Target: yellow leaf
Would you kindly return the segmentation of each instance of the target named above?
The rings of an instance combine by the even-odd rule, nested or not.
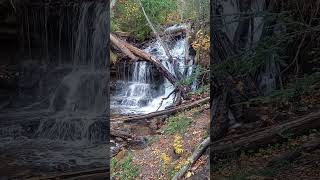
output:
[[[186,175],[186,178],[188,178],[192,176],[194,174],[192,172],[188,171]]]

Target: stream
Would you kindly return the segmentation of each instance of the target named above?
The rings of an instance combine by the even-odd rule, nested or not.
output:
[[[44,12],[45,8],[36,6],[26,7],[22,19],[24,32],[30,32],[25,35],[25,50],[29,56],[27,60],[22,60],[19,72],[19,87],[16,96],[12,98],[10,105],[0,111],[0,150],[1,158],[8,159],[12,167],[26,167],[33,170],[36,174],[61,171],[88,169],[92,168],[109,166],[106,158],[108,154],[107,137],[109,129],[106,116],[107,108],[107,98],[104,92],[107,85],[105,66],[107,50],[106,45],[108,22],[108,9],[103,3],[94,1],[79,1],[79,3],[68,6],[59,7],[59,14],[55,14],[48,10]],[[37,59],[44,51],[46,56],[45,63],[40,63]]]

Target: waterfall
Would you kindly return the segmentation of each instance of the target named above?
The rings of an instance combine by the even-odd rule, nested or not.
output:
[[[105,61],[107,60],[108,23],[108,7],[106,1],[98,1],[79,0],[75,1],[33,1],[27,4],[20,13],[21,30],[23,51],[19,68],[18,92],[10,106],[0,112],[1,125],[0,130],[0,150],[5,154],[16,159],[17,166],[25,166],[36,169],[48,169],[55,171],[62,168],[66,170],[73,168],[108,166],[105,158],[108,154],[107,142],[109,127],[106,119],[107,97],[104,91],[107,85]]]
[[[172,95],[161,103],[161,101],[171,93],[174,89],[173,85],[168,80],[163,77],[154,77],[157,73],[148,62],[135,62],[127,69],[133,73],[128,73],[129,78],[121,78],[127,76],[125,72],[124,75],[120,75],[117,84],[118,87],[111,100],[111,109],[116,111],[117,113],[132,114],[140,114],[149,113],[157,110],[157,109],[161,110],[172,104],[174,96]],[[184,70],[187,66],[187,73],[184,77],[190,76],[193,70],[192,64],[192,60],[186,65],[184,60],[185,54],[185,46],[186,40],[184,36],[172,41],[170,53],[175,61],[177,62],[178,69],[181,74],[184,74]],[[162,46],[157,40],[149,44],[144,50],[152,55],[163,64],[166,69],[175,76],[174,65],[169,60]],[[155,79],[160,80],[160,82],[156,82]],[[168,27],[171,28],[175,28],[178,26]]]
[[[53,114],[51,118],[44,118],[39,122],[39,126],[34,132],[34,137],[62,140],[77,140],[104,141],[106,138],[106,132],[101,129],[107,129],[106,124],[103,119],[97,117],[103,117],[107,108],[106,96],[103,92],[107,85],[105,66],[105,62],[107,59],[107,47],[108,9],[105,3],[94,1],[79,1],[75,3],[67,5],[63,4],[59,7],[51,6],[47,3],[41,5],[37,4],[30,7],[26,7],[24,12],[26,17],[22,16],[23,22],[23,32],[26,32],[26,38],[28,41],[26,45],[27,52],[32,55],[28,58],[35,59],[33,62],[40,59],[46,68],[42,71],[43,75],[36,74],[39,79],[39,83],[35,87],[33,91],[37,93],[28,99],[23,99],[22,102],[35,101],[22,108],[25,110],[45,110]],[[30,78],[25,75],[30,74],[30,68],[26,68],[26,72],[22,76],[21,83],[30,82]],[[24,92],[24,86],[21,86],[21,98],[26,96]],[[52,8],[47,8],[43,9],[43,6]],[[42,61],[44,57],[47,61]],[[39,65],[34,65],[35,69]]]
[[[107,9],[99,3],[93,2],[84,2],[80,5],[79,14],[78,30],[76,32],[75,48],[73,58],[73,70],[63,78],[53,94],[50,103],[50,110],[55,111],[58,116],[55,120],[49,119],[41,122],[36,136],[57,139],[71,140],[84,138],[90,140],[97,141],[106,139],[103,135],[99,135],[99,132],[105,132],[97,129],[97,132],[91,131],[92,127],[97,125],[96,116],[103,116],[106,109],[106,98],[103,94],[103,90],[106,86],[106,76],[104,66],[106,60],[107,20]],[[67,114],[72,114],[77,117],[76,120],[70,118]],[[100,129],[106,128],[102,122]],[[94,139],[92,133],[96,133],[96,134]]]

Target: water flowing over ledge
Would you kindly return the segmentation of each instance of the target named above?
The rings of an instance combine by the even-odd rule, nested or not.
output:
[[[83,166],[88,167],[108,166],[106,159],[108,152],[107,144],[108,124],[105,115],[107,108],[107,98],[104,92],[107,85],[105,62],[107,58],[107,39],[108,9],[105,4],[98,1],[80,1],[79,3],[66,7],[61,5],[57,15],[55,11],[45,10],[45,7],[26,7],[22,19],[22,27],[24,35],[23,47],[30,60],[22,60],[19,81],[19,93],[12,104],[0,113],[0,152],[14,158],[16,166],[25,166],[39,170],[48,171],[67,170]]]
[[[124,71],[117,72],[119,77],[116,83],[116,88],[111,97],[111,111],[121,114],[146,114],[158,110],[162,110],[173,103],[174,99],[174,95],[168,95],[174,90],[174,86],[165,78],[156,76],[157,72],[153,68],[148,62],[140,61],[130,64],[124,64]],[[149,53],[161,62],[170,73],[176,76],[174,68],[178,68],[178,72],[184,77],[187,77],[191,75],[193,70],[193,60],[191,60],[185,65],[185,51],[186,37],[181,36],[176,39],[171,40],[170,45],[170,52],[174,62],[170,62],[161,44],[157,41],[151,41],[146,48],[142,49]],[[180,27],[179,24],[166,29],[166,31]],[[162,100],[168,96],[170,97],[164,100]],[[186,67],[188,71],[184,71]]]

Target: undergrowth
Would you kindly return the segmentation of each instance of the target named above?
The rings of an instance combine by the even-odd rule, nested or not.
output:
[[[272,103],[283,104],[287,103],[291,101],[296,101],[296,97],[303,95],[308,95],[312,93],[320,84],[320,73],[314,73],[310,75],[306,75],[302,78],[298,79],[288,84],[285,88],[276,90],[275,90],[270,94],[271,95],[258,97],[250,100],[249,103]]]
[[[168,118],[167,122],[163,128],[164,129],[162,129],[165,134],[175,134],[179,133],[180,134],[184,133],[187,129],[190,123],[191,123],[191,119],[190,118],[185,115],[187,114],[182,113],[181,114],[174,116]]]
[[[132,162],[133,158],[133,154],[129,153],[120,161],[116,161],[118,160],[114,158],[112,158],[111,163],[111,176],[119,178],[121,180],[131,180],[136,179],[138,171],[138,168],[134,166]]]

